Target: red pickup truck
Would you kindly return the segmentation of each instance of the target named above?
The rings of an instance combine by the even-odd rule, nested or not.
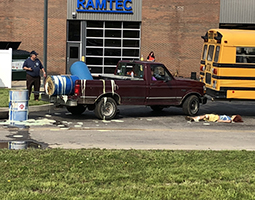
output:
[[[86,109],[93,110],[98,118],[108,120],[113,119],[117,113],[117,105],[141,105],[150,106],[153,111],[160,111],[164,108],[172,106],[182,107],[185,114],[188,115],[195,115],[199,110],[200,103],[205,104],[207,100],[205,96],[205,88],[204,83],[195,80],[172,77],[172,75],[162,63],[122,60],[118,62],[114,75],[103,74],[92,80],[75,80],[74,94],[68,95],[49,96],[48,98],[42,97],[43,100],[47,100],[56,104],[66,106],[67,110],[73,114],[76,115],[82,114]]]

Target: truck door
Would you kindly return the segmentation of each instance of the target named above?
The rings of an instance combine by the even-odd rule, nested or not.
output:
[[[172,76],[169,72],[165,67],[164,65],[151,65],[151,69],[153,72],[153,76],[158,80],[151,80],[149,85],[148,96],[146,97],[147,105],[174,105],[178,104],[178,99],[176,96],[176,89],[174,84],[173,83],[174,81]]]
[[[146,93],[146,82],[143,77],[144,75],[144,67],[142,64],[134,63],[123,63],[119,62],[118,67],[116,75],[117,75],[121,76],[124,80],[123,81],[119,80],[116,81],[116,84],[119,85],[117,92],[121,97],[122,103],[123,104],[144,105],[145,101]]]

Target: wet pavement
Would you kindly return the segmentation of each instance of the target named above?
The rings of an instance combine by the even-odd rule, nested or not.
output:
[[[93,111],[85,111],[81,116],[73,116],[64,108],[56,108],[45,111],[31,112],[26,126],[30,127],[26,130],[20,128],[13,130],[7,124],[0,126],[0,140],[10,141],[16,141],[16,135],[21,133],[29,135],[28,141],[31,140],[46,148],[70,148],[74,149],[83,148],[98,148],[121,149],[166,149],[205,150],[255,150],[255,105],[246,103],[233,103],[218,103],[211,104],[201,107],[201,114],[215,112],[220,113],[223,108],[225,114],[230,115],[234,112],[232,106],[233,104],[240,115],[241,114],[245,123],[220,123],[190,122],[186,121],[181,108],[168,108],[159,113],[151,111],[150,107],[138,106],[119,106],[120,112],[119,117],[108,121],[96,119]]]
[[[0,107],[0,126],[2,130],[1,132],[0,130],[0,148],[17,149],[39,148],[41,149],[48,148],[48,145],[45,143],[36,141],[31,138],[29,131],[32,126],[37,126],[50,125],[50,123],[54,123],[55,121],[50,120],[46,119],[40,119],[36,120],[34,119],[30,119],[25,122],[15,122],[15,124],[11,124],[8,119],[9,112],[9,108],[7,107]],[[30,106],[29,108],[29,112],[39,112],[46,111],[46,112],[50,111],[53,107],[52,105],[42,105],[38,106]],[[26,81],[24,80],[21,80],[17,81],[12,81],[12,86],[11,90],[21,90],[26,89]],[[41,80],[41,86],[40,90],[42,91],[44,90],[43,85],[43,80]],[[4,130],[8,130],[7,131],[8,134],[3,135]]]
[[[20,125],[18,126],[11,126],[9,125],[4,128],[9,131],[7,132],[10,134],[5,135],[5,140],[0,140],[0,149],[6,148],[11,149],[27,149],[31,148],[42,149],[48,148],[48,144],[41,142],[35,141],[35,140],[31,138],[29,131],[30,127]]]
[[[195,149],[199,150],[204,149],[213,149],[217,150],[228,149],[238,149],[255,150],[255,102],[209,102],[205,105],[202,105],[198,115],[210,113],[231,115],[235,114],[239,114],[243,117],[244,123],[227,124],[223,123],[189,122],[185,120],[185,116],[180,108],[171,107],[158,113],[152,111],[149,107],[139,106],[119,106],[120,113],[115,119],[107,121],[97,119],[92,111],[86,110],[81,116],[73,116],[64,108],[57,108],[48,105],[44,106],[37,106],[33,108],[29,107],[29,119],[24,123],[16,123],[15,127],[10,126],[10,122],[5,119],[0,119],[0,148],[10,148],[10,142],[21,141],[26,141],[26,148],[96,148],[137,149]]]

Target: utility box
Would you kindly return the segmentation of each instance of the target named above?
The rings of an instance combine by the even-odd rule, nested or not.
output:
[[[26,72],[22,67],[24,62],[30,55],[31,54],[27,51],[21,50],[13,50],[12,57],[12,81],[17,80],[26,80]]]
[[[5,41],[0,41],[0,49],[6,50],[11,48],[12,50],[12,81],[15,80],[26,80],[26,72],[22,67],[24,62],[30,55],[31,54],[27,51],[23,50],[18,50],[19,45],[20,47],[21,42]]]

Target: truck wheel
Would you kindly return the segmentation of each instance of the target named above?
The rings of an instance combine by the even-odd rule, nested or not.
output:
[[[154,105],[155,106],[150,106],[151,109],[156,112],[159,112],[163,110],[164,106]]]
[[[186,115],[192,116],[197,114],[199,110],[199,98],[197,96],[193,95],[189,96],[184,102],[182,108],[183,106],[183,110]]]
[[[86,109],[86,107],[82,105],[77,105],[79,106],[67,106],[66,109],[74,115],[81,115]]]
[[[117,105],[114,99],[110,97],[104,97],[103,99],[102,97],[96,105],[95,110],[95,114],[97,118],[104,120],[110,120],[114,118],[116,116],[117,112]]]

